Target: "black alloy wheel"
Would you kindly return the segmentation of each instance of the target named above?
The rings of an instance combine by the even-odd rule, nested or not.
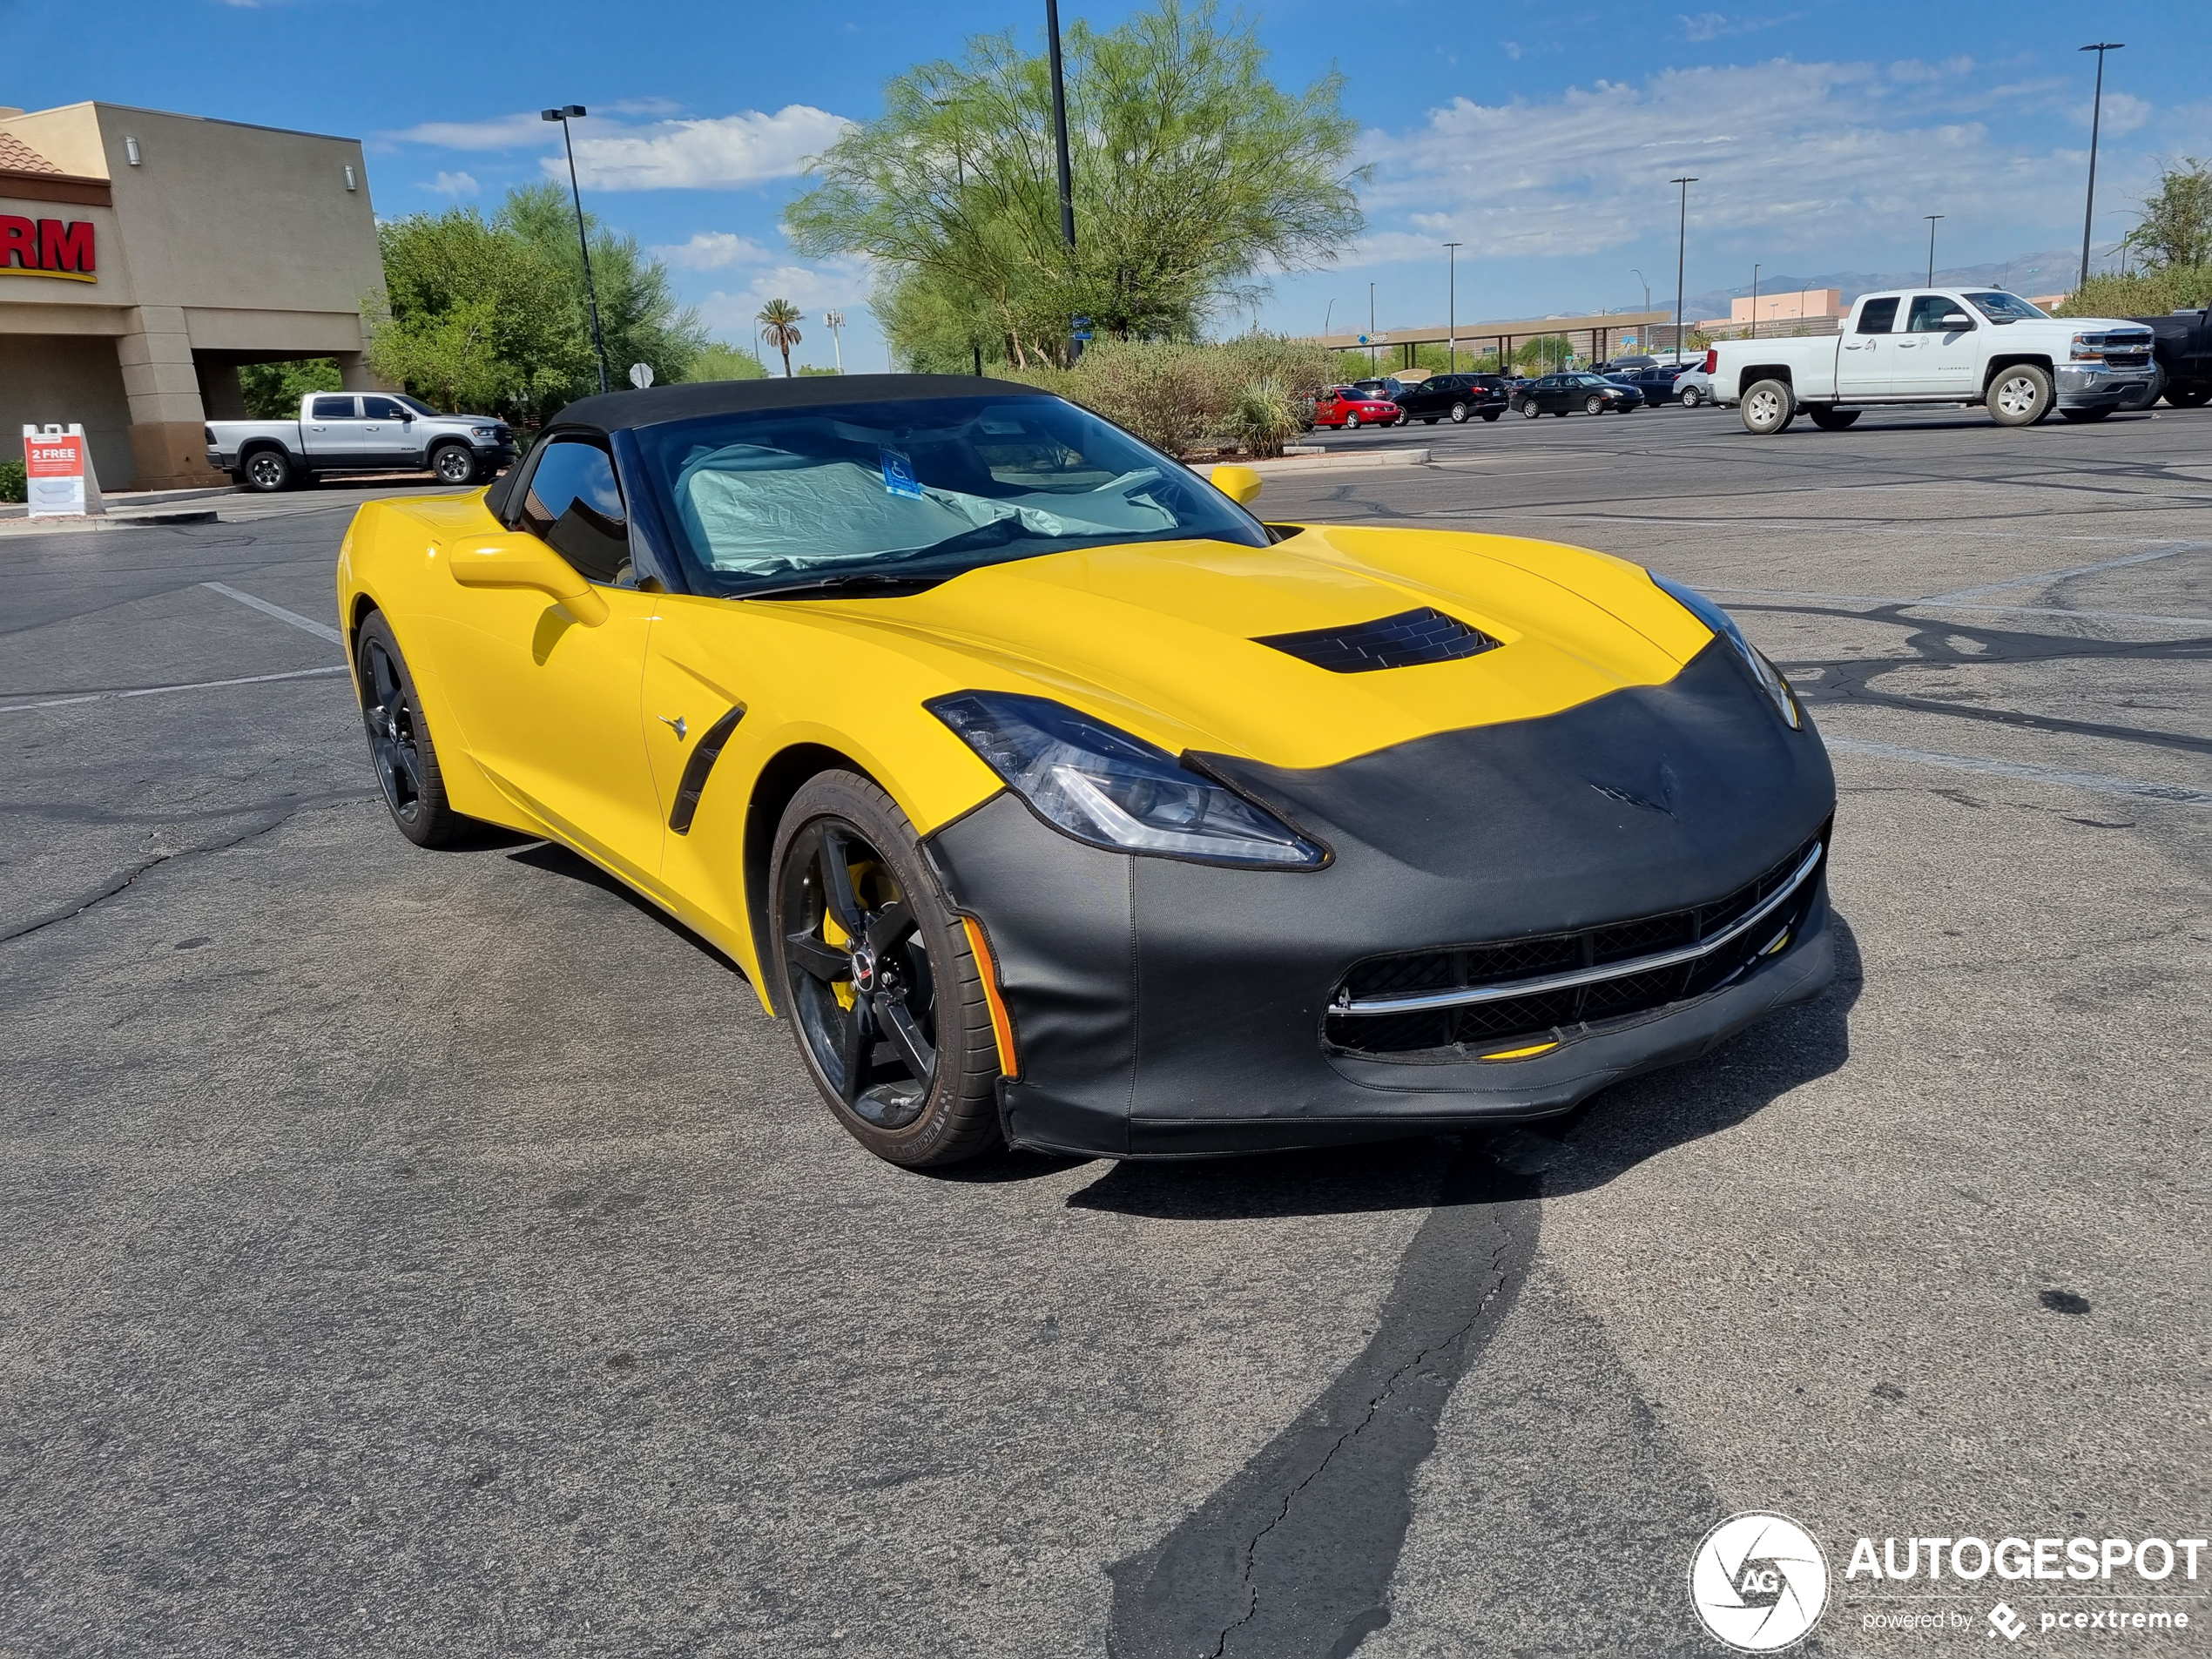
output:
[[[921,859],[912,826],[890,797],[855,773],[830,772],[809,782],[785,813],[776,861],[773,925],[784,998],[808,1070],[843,1126],[878,1157],[913,1168],[971,1157],[996,1140],[997,1049],[978,968],[960,918],[944,900]]]
[[[420,846],[447,845],[464,831],[469,821],[448,807],[439,764],[412,678],[396,641],[381,613],[374,613],[361,624],[355,661],[356,685],[373,762],[389,813],[402,834]]]
[[[439,448],[431,457],[431,469],[442,482],[455,488],[465,487],[475,482],[479,469],[475,455],[465,444],[450,443]]]
[[[286,489],[293,482],[293,469],[288,457],[282,451],[265,448],[255,452],[246,457],[240,469],[241,480],[249,487],[260,492],[273,493]]]

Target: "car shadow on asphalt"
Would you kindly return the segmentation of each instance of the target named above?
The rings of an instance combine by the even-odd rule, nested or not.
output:
[[[1861,990],[1862,963],[1853,932],[1843,917],[1831,913],[1838,973],[1831,988],[1817,1000],[1763,1021],[1698,1059],[1611,1086],[1567,1115],[1528,1124],[1347,1147],[1186,1162],[1121,1161],[1066,1200],[1069,1206],[1167,1220],[1239,1220],[1414,1209],[1480,1199],[1446,1193],[1442,1177],[1465,1144],[1519,1176],[1542,1177],[1544,1196],[1555,1197],[1605,1184],[1653,1156],[1740,1124],[1791,1090],[1840,1069],[1849,1056],[1849,1017]]]
[[[620,899],[637,914],[651,920],[671,935],[750,983],[743,968],[720,948],[609,873],[568,848],[554,842],[516,835],[513,843],[494,841],[477,845],[516,845],[518,849],[507,854],[511,861],[581,882]],[[502,837],[514,833],[494,829],[490,833]]]

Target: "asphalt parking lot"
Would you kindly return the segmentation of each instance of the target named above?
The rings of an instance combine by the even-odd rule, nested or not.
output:
[[[1436,465],[1271,479],[1264,516],[1504,531],[1603,548],[1708,589],[1794,679],[1833,749],[1841,791],[1832,881],[1844,971],[1826,997],[1539,1129],[1337,1152],[1167,1166],[1002,1156],[933,1178],[876,1163],[837,1129],[733,969],[562,851],[512,841],[425,853],[386,822],[334,644],[330,568],[355,491],[222,504],[218,524],[0,536],[0,1655],[658,1654],[1346,1656],[1720,1653],[1691,1617],[1684,1580],[1698,1538],[1735,1511],[1777,1510],[1823,1541],[1833,1600],[1804,1653],[1989,1653],[2000,1594],[2027,1617],[2084,1602],[2188,1613],[2191,1623],[2100,1651],[2212,1653],[2212,1580],[1885,1584],[1842,1575],[1857,1537],[2204,1537],[2209,1499],[2205,1136],[2212,864],[2212,409],[2008,432],[1977,415],[1871,415],[1851,431],[1749,438],[1729,412],[1668,410],[1323,439],[1331,448],[1428,443]],[[1966,1615],[1943,1630],[1869,1625],[1901,1609]]]

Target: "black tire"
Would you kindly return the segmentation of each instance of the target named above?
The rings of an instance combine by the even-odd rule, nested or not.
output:
[[[1343,422],[1345,429],[1358,429],[1361,424],[1359,417],[1355,414],[1347,414]]]
[[[1480,417],[1486,423],[1494,423],[1500,419],[1502,411],[1495,409],[1484,411]]]
[[[1679,395],[1677,400],[1683,408],[1696,408],[1703,401],[1699,392],[1693,387],[1683,390]]]
[[[2170,406],[2178,408],[2197,408],[2212,401],[2212,386],[2192,384],[2178,387],[2169,386],[2163,395],[2165,401]]]
[[[374,612],[364,621],[357,637],[354,662],[355,683],[374,764],[391,818],[401,833],[419,846],[448,846],[471,830],[474,821],[451,810],[444,790],[441,767],[410,671],[393,633],[381,612]]]
[[[1469,407],[1463,402],[1455,402],[1450,408],[1449,418],[1455,424],[1465,424],[1469,418]]]
[[[241,460],[238,477],[246,487],[260,493],[277,493],[292,487],[298,482],[297,471],[287,452],[274,448],[263,448],[253,452]]]
[[[1566,418],[1571,411],[1562,408],[1554,412],[1555,418]]]
[[[1524,417],[1529,419],[1536,419],[1541,417],[1542,411],[1535,401],[1532,398],[1525,401],[1521,407],[1521,411]]]
[[[2080,424],[2094,423],[2105,420],[2115,412],[2114,405],[2094,408],[2060,408],[2058,412],[2062,420],[2071,423]]]
[[[2053,407],[2052,383],[2048,374],[2033,364],[2014,364],[2000,370],[1992,377],[1984,401],[1993,421],[2006,427],[2026,427],[2047,419]]]
[[[1584,405],[1584,412],[1592,416],[1601,415],[1607,412],[1607,401],[1602,395],[1592,395],[1586,399]]]
[[[434,448],[428,458],[429,468],[442,483],[452,488],[468,488],[478,481],[482,469],[474,452],[464,443],[447,442]]]
[[[806,1068],[836,1118],[868,1151],[909,1169],[938,1166],[972,1157],[999,1142],[995,1083],[1001,1069],[988,1003],[961,918],[950,907],[921,853],[913,826],[896,803],[873,783],[853,772],[833,770],[809,779],[786,809],[779,828],[770,889],[776,983]]]
[[[1745,429],[1756,435],[1774,435],[1784,431],[1794,420],[1797,410],[1791,388],[1782,381],[1768,379],[1755,383],[1743,393],[1740,415]]]
[[[1863,411],[1856,409],[1841,409],[1815,407],[1807,411],[1814,424],[1823,430],[1838,431],[1847,429],[1858,421]]]

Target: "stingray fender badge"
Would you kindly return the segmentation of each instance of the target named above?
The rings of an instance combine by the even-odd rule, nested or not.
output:
[[[1589,786],[1603,796],[1640,808],[1673,816],[1679,791],[1678,780],[1671,767],[1662,763],[1659,770],[1657,800],[1618,786],[1588,780]]]

